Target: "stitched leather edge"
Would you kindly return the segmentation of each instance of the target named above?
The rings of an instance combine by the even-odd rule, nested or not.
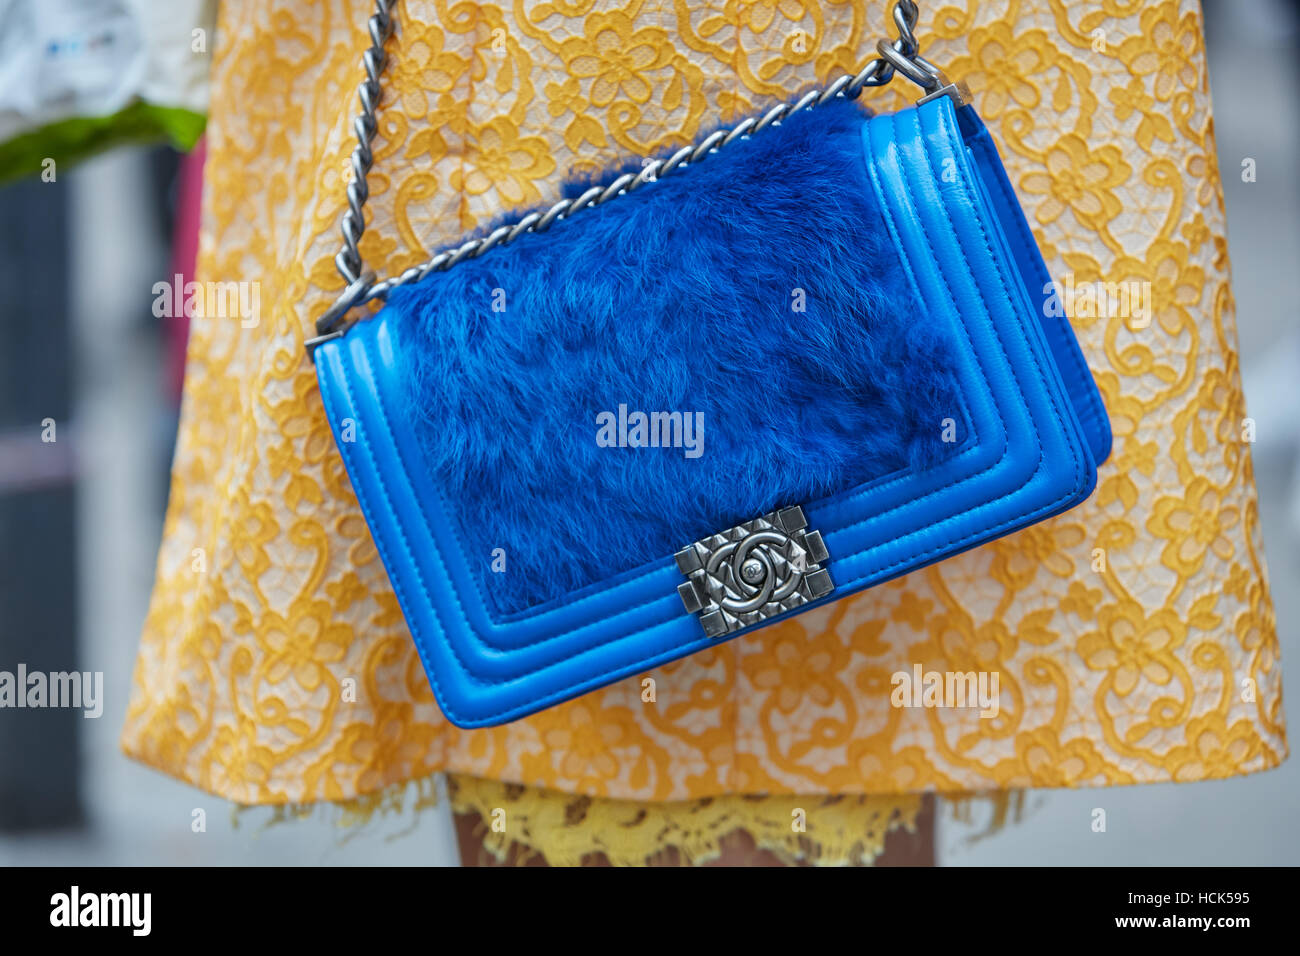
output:
[[[1083,423],[1085,428],[1090,426],[1101,439],[1110,433],[1109,419],[1097,390],[1091,371],[1085,363],[1079,349],[1066,349],[1075,379],[1082,384],[1081,396],[1087,407],[1088,422]],[[1012,231],[1002,230],[1010,241],[1017,243],[1030,254],[1026,256],[1036,274],[1035,278],[1044,284],[1054,281],[1037,252],[1037,246],[1023,216],[1010,216]],[[1019,200],[1012,191],[1005,177],[994,176],[985,178],[986,186],[990,178],[1001,193],[1004,201],[1013,208],[1019,207]],[[992,152],[991,163],[1002,163],[986,131],[984,136],[976,137],[975,146],[987,155]],[[1059,323],[1064,326],[1069,335],[1074,336],[1074,330],[1064,318],[1059,318]]]

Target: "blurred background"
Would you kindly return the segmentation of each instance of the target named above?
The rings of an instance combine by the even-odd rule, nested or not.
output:
[[[154,283],[191,270],[193,250],[172,237],[192,231],[202,146],[183,154],[168,146],[122,145],[66,169],[29,168],[21,151],[1,148],[0,238],[0,670],[102,671],[104,712],[94,720],[73,709],[0,710],[0,864],[453,864],[458,860],[447,802],[417,814],[381,816],[360,827],[342,828],[330,807],[281,820],[264,808],[237,814],[230,805],[125,759],[117,746],[164,513],[183,362],[185,320],[154,316]],[[1300,658],[1300,314],[1296,284],[1300,271],[1300,100],[1297,95],[1300,13],[1292,0],[1203,0],[1219,155],[1226,197],[1242,371],[1248,411],[1258,424],[1253,451],[1264,537],[1285,672]],[[1272,772],[1224,781],[1075,791],[1031,791],[1015,797],[1005,822],[988,802],[939,806],[937,844],[940,865],[1039,864],[1300,864],[1299,763],[1293,759]],[[159,107],[177,112],[117,118],[150,139],[167,138],[188,150],[197,134],[184,101]],[[0,0],[0,90],[28,88],[9,74],[13,41],[33,4]],[[94,150],[103,131],[76,126],[68,132]],[[1090,827],[1092,808],[1106,808],[1109,832],[1095,835]],[[1244,183],[1236,172],[1246,156],[1256,160],[1257,181]],[[112,48],[111,37],[89,31],[78,42]],[[196,834],[189,825],[194,810],[204,810],[207,831]],[[0,111],[20,116],[24,105],[5,96]],[[98,3],[54,3],[92,11]]]

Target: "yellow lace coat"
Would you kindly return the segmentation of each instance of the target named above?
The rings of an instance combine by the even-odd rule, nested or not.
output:
[[[351,799],[442,770],[563,791],[643,801],[686,800],[727,793],[878,794],[1199,780],[1272,768],[1286,755],[1276,631],[1264,570],[1237,360],[1222,204],[1198,7],[1192,0],[923,0],[920,31],[925,55],[968,83],[997,140],[1054,276],[1151,283],[1154,319],[1145,330],[1079,313],[1074,323],[1109,410],[1117,441],[1092,500],[1064,516],[921,572],[654,671],[656,702],[644,703],[638,678],[501,728],[461,732],[440,716],[331,438],[302,340],[341,285],[334,269],[367,1],[223,0],[215,64],[199,279],[261,282],[262,322],[249,330],[233,319],[195,319],[169,513],[123,741],[130,755],[215,793],[249,804]],[[508,207],[551,199],[564,176],[689,140],[702,126],[756,112],[815,81],[858,69],[889,24],[886,3],[825,0],[521,0],[492,3],[403,0],[381,116],[364,257],[384,275],[406,268]],[[1003,710],[990,721],[972,711],[891,709],[889,675],[917,663],[927,669],[1000,671]],[[903,80],[867,96],[881,110],[907,104],[916,94]]]

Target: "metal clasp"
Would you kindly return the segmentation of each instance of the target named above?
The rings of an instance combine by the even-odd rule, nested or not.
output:
[[[954,107],[959,108],[972,102],[972,94],[965,81],[949,81],[942,73],[938,73],[939,86],[915,102],[917,106],[921,105],[932,100],[946,96],[952,99]]]
[[[894,67],[895,71],[902,74],[926,91],[926,95],[915,102],[918,106],[936,98],[947,96],[953,99],[955,108],[967,105],[972,101],[972,95],[968,86],[962,81],[950,81],[939,68],[914,51],[909,55],[896,49],[894,45],[882,38],[877,44],[877,52]]]
[[[317,335],[303,343],[308,355],[314,357],[314,351],[317,346],[341,337],[352,324],[345,321],[348,312],[354,307],[364,301],[376,282],[376,274],[368,269],[359,277],[350,283],[330,307],[317,321],[315,326]]]
[[[679,570],[689,579],[677,589],[687,613],[697,614],[707,637],[720,637],[784,613],[828,594],[835,588],[825,565],[830,558],[820,532],[809,529],[802,508],[795,506],[770,513],[705,538],[679,551],[675,557]]]

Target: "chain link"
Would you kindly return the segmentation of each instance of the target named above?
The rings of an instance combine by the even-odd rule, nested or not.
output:
[[[362,259],[358,244],[365,230],[364,206],[369,197],[368,174],[373,165],[372,141],[377,132],[377,111],[382,94],[381,77],[389,61],[384,46],[395,30],[394,8],[397,0],[376,0],[374,13],[367,22],[372,45],[362,55],[366,76],[359,86],[357,92],[361,110],[354,119],[352,128],[357,142],[351,156],[351,179],[347,188],[348,207],[343,214],[340,228],[343,236],[343,246],[335,258],[336,268],[350,285],[362,275]]]
[[[892,7],[897,37],[891,42],[882,38],[877,45],[878,58],[872,60],[856,75],[844,74],[824,87],[811,90],[794,102],[775,105],[761,117],[749,117],[731,128],[716,131],[697,144],[684,147],[665,159],[649,159],[640,173],[626,173],[606,186],[594,186],[578,197],[561,199],[543,212],[533,211],[514,224],[501,226],[486,235],[472,238],[454,249],[440,251],[430,259],[393,277],[377,280],[374,273],[364,270],[358,244],[365,230],[364,207],[368,197],[367,175],[374,162],[370,144],[377,131],[376,114],[381,95],[380,79],[388,62],[384,46],[395,30],[395,0],[375,0],[376,12],[369,18],[368,27],[372,43],[364,55],[366,78],[357,89],[361,110],[352,124],[357,141],[351,158],[352,180],[347,188],[348,206],[342,217],[343,246],[334,260],[347,285],[345,291],[316,323],[317,336],[306,343],[309,353],[318,344],[342,335],[351,324],[346,322],[349,311],[371,301],[385,299],[392,289],[416,281],[511,242],[526,233],[543,233],[558,221],[622,195],[704,159],[708,155],[781,122],[796,111],[814,108],[838,97],[857,98],[864,88],[884,86],[899,72],[933,96],[954,88],[940,70],[920,56],[914,31],[920,14],[915,0],[897,0]]]

